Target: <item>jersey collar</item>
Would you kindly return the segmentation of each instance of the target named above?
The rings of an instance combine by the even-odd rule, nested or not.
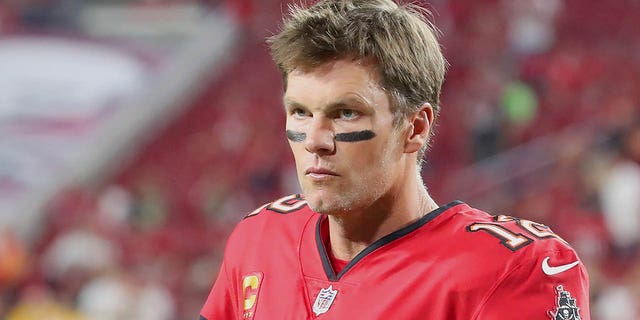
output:
[[[322,214],[317,220],[315,233],[317,249],[321,259],[326,276],[331,281],[337,281],[361,260],[367,255],[381,247],[405,236],[411,233],[437,217],[450,208],[463,203],[460,201],[453,201],[430,212],[414,222],[383,237],[372,243],[350,261],[340,272],[336,274],[333,268],[325,246],[324,238],[322,228],[323,222],[328,218]]]

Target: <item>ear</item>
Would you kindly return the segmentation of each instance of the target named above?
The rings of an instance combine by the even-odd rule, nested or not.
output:
[[[412,114],[407,120],[409,121],[408,126],[408,130],[405,142],[404,152],[409,153],[418,152],[428,141],[431,128],[434,118],[434,114],[432,106],[428,103],[424,103],[418,111]]]

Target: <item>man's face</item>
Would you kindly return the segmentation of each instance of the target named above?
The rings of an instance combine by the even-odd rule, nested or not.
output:
[[[295,70],[288,75],[288,86],[284,99],[287,116],[287,136],[295,159],[299,181],[310,207],[317,212],[329,214],[339,214],[362,209],[389,194],[399,185],[403,171],[408,169],[399,162],[403,152],[403,140],[399,130],[394,128],[389,96],[379,85],[378,77],[372,64],[361,61],[338,60],[306,72]]]

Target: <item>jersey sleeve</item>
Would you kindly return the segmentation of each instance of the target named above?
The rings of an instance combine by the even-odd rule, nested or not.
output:
[[[237,311],[237,301],[233,293],[234,291],[230,284],[227,274],[226,265],[223,261],[218,276],[200,313],[200,320],[227,319],[234,319],[238,313]]]
[[[566,319],[579,320],[590,320],[589,303],[589,282],[586,270],[573,250],[557,250],[540,254],[525,260],[502,278],[497,280],[496,284],[481,305],[474,319],[481,320],[510,318],[527,319],[541,319],[562,320]]]

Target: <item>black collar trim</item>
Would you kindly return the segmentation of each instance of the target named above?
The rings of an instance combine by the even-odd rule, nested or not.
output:
[[[329,258],[323,241],[321,227],[325,216],[321,216],[318,220],[316,226],[316,242],[317,246],[327,278],[331,281],[338,281],[347,272],[368,254],[389,243],[411,233],[434,219],[447,210],[452,207],[464,203],[457,200],[455,200],[430,212],[418,220],[377,240],[367,247],[357,255],[336,275]]]

